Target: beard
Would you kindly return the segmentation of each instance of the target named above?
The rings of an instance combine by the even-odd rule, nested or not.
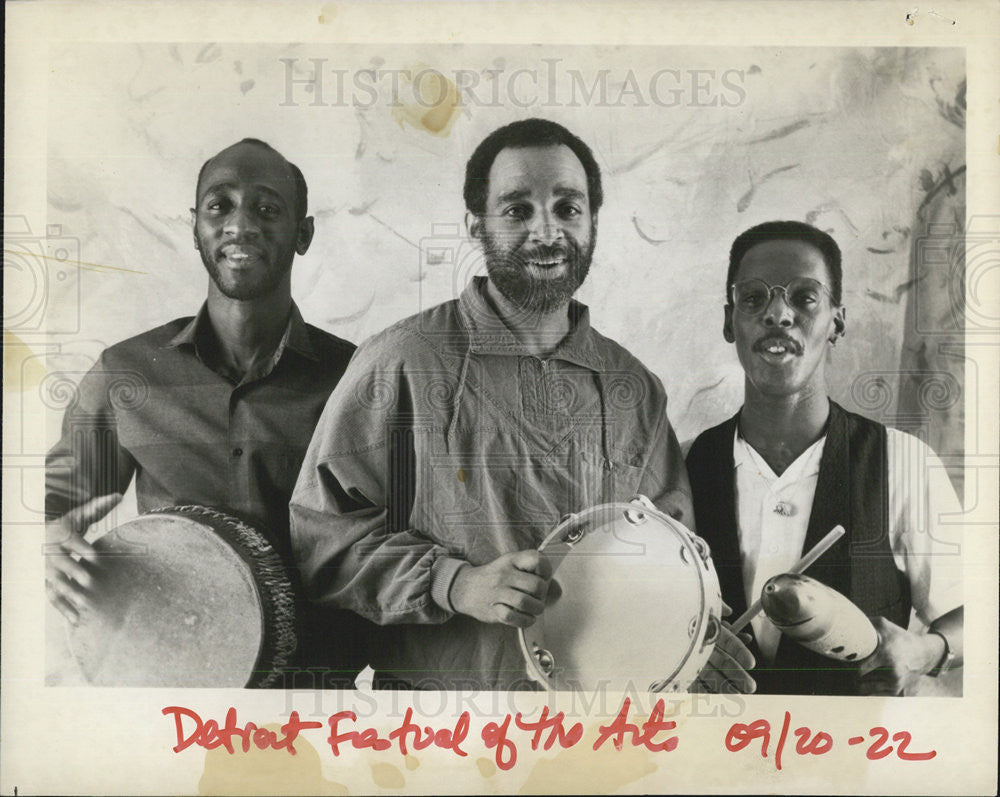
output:
[[[496,238],[487,233],[483,236],[483,247],[486,269],[490,280],[507,301],[527,312],[547,314],[561,310],[584,282],[589,272],[596,241],[595,230],[592,225],[589,242],[585,251],[571,238],[555,245],[541,245],[515,251],[509,250]],[[531,261],[543,261],[562,257],[566,263],[566,272],[559,277],[544,279],[532,276],[528,268]]]
[[[212,281],[223,295],[230,299],[242,301],[248,301],[266,297],[275,291],[289,272],[292,264],[292,257],[289,257],[287,263],[265,261],[261,272],[254,275],[247,274],[237,275],[228,274],[220,267],[219,262],[227,260],[220,250],[214,251],[199,238],[197,242],[197,247],[204,266]],[[266,256],[262,253],[262,258]]]

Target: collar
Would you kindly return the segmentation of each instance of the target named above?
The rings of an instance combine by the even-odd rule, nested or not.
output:
[[[469,347],[472,352],[482,354],[533,356],[517,338],[486,298],[487,278],[483,276],[475,276],[459,297],[460,314],[470,337]],[[604,361],[598,351],[589,321],[589,310],[586,305],[571,299],[568,308],[571,321],[571,331],[560,343],[548,359],[560,359],[596,371],[603,371]]]
[[[293,300],[288,325],[275,352],[274,361],[278,360],[286,347],[291,349],[310,359],[318,361],[319,358],[311,344],[308,329],[295,302]],[[207,302],[204,302],[194,317],[172,338],[165,344],[163,348],[175,348],[185,344],[198,348],[198,344],[205,341],[205,336],[210,333]]]
[[[826,433],[798,456],[780,476],[776,475],[761,455],[740,436],[738,422],[734,431],[733,450],[734,467],[738,469],[742,466],[747,465],[754,468],[769,482],[779,482],[786,483],[817,475],[819,471],[823,452],[827,438]]]

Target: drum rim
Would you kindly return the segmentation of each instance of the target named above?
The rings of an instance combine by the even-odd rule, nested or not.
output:
[[[707,630],[711,613],[709,587],[713,586],[718,590],[718,576],[713,567],[701,557],[694,542],[696,535],[682,523],[656,508],[645,496],[638,495],[630,501],[618,501],[596,505],[575,513],[571,513],[563,517],[560,522],[544,539],[537,549],[541,553],[560,539],[567,528],[594,514],[632,511],[645,515],[651,515],[662,521],[670,529],[682,537],[686,547],[698,556],[698,560],[704,562],[706,568],[696,567],[703,605],[696,631],[692,636],[687,656],[668,677],[655,683],[667,684],[678,675],[690,661],[692,654]],[[518,637],[522,654],[529,674],[549,691],[566,691],[560,682],[542,670],[534,654],[530,651],[528,637],[533,627],[518,628]],[[562,561],[561,557],[553,569],[554,576]]]

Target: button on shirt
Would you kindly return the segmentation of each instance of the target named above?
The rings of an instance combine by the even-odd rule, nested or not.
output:
[[[910,584],[912,604],[919,618],[926,624],[963,603],[959,527],[953,520],[963,512],[945,469],[931,449],[916,437],[894,429],[888,429],[887,454],[888,463],[890,544],[897,569],[905,573]],[[770,577],[787,572],[801,559],[826,439],[825,435],[806,450],[778,477],[766,462],[738,433],[734,437],[733,454],[736,471],[737,513],[747,606],[759,598],[764,584]],[[761,613],[750,622],[760,650],[769,663],[773,663],[782,633]]]
[[[690,490],[679,447],[666,415],[666,396],[659,381],[622,347],[591,329],[586,307],[571,303],[572,331],[546,361],[531,355],[486,300],[486,280],[476,277],[459,298],[397,324],[363,343],[320,420],[291,504],[295,550],[314,600],[348,608],[382,625],[371,655],[372,667],[413,684],[443,688],[512,688],[526,681],[524,662],[515,629],[454,614],[449,598],[450,584],[464,562],[482,566],[503,554],[537,546],[566,513],[644,493],[663,511],[691,522]]]
[[[113,492],[124,493],[134,474],[139,511],[183,503],[211,506],[243,518],[266,535],[285,558],[289,558],[288,502],[316,422],[328,397],[342,375],[355,347],[346,341],[304,323],[294,304],[288,324],[274,355],[241,377],[227,371],[219,360],[216,340],[204,305],[196,317],[179,319],[108,348],[80,383],[74,401],[65,413],[62,438],[48,455],[46,475],[46,513],[53,518],[94,497]]]

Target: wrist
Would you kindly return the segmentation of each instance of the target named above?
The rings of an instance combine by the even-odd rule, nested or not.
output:
[[[432,567],[431,578],[431,598],[441,608],[451,613],[459,612],[454,603],[455,593],[455,585],[461,572],[472,566],[464,560],[446,556],[437,558]]]
[[[954,661],[955,657],[944,633],[935,629],[929,629],[926,635],[928,641],[933,644],[932,665],[926,674],[931,677],[936,677],[950,669]]]

